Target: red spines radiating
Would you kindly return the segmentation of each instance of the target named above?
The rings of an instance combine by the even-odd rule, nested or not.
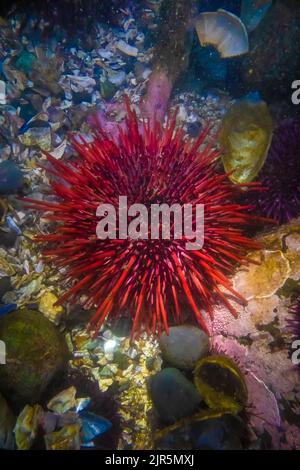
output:
[[[74,140],[73,144],[79,155],[77,161],[63,163],[48,155],[48,159],[51,164],[50,177],[51,194],[56,196],[55,202],[27,200],[27,204],[36,209],[44,211],[47,218],[54,222],[52,233],[38,237],[38,242],[43,243],[43,255],[58,268],[64,268],[65,283],[71,285],[59,302],[76,302],[84,293],[87,297],[85,308],[98,307],[91,323],[92,328],[97,332],[108,316],[118,315],[124,308],[132,314],[134,334],[144,329],[148,332],[166,330],[171,319],[176,323],[182,322],[181,300],[190,305],[200,327],[207,331],[205,314],[213,315],[213,303],[218,302],[225,304],[235,316],[236,314],[227,297],[226,291],[238,301],[244,301],[233,289],[228,278],[233,272],[237,263],[245,263],[247,250],[259,248],[257,243],[243,235],[244,227],[252,221],[248,211],[249,206],[242,206],[234,202],[239,189],[230,182],[225,174],[218,173],[216,169],[218,156],[212,145],[203,145],[209,130],[203,131],[196,143],[185,139],[183,130],[176,128],[176,116],[170,118],[165,129],[157,123],[153,129],[146,123],[140,123],[128,104],[128,114],[125,129],[120,127],[118,136],[112,138],[99,130],[93,141],[88,143],[81,137]],[[202,250],[186,251],[186,240],[117,240],[99,240],[96,236],[96,227],[99,220],[96,216],[97,207],[102,203],[109,203],[118,208],[119,196],[128,196],[128,205],[140,202],[150,209],[151,203],[205,204],[205,241]]]

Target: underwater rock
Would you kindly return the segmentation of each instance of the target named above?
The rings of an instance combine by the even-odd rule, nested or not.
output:
[[[272,118],[265,103],[261,101],[256,102],[246,99],[241,101],[236,102],[225,115],[221,126],[220,135],[220,142],[223,152],[223,162],[226,173],[232,172],[229,176],[230,180],[235,183],[249,183],[255,178],[261,169],[266,159],[271,142],[273,129]]]
[[[249,259],[254,261],[259,264],[250,264],[247,271],[239,271],[235,277],[234,282],[234,288],[247,300],[254,299],[261,299],[270,297],[278,291],[284,284],[291,274],[290,264],[284,253],[280,251],[263,250],[249,255]]]
[[[237,365],[229,357],[218,355],[220,356],[210,356],[199,361],[196,366],[194,373],[194,381],[199,392],[208,406],[214,409],[223,409],[235,414],[242,410],[246,404],[248,395],[246,384],[242,374]]]
[[[44,439],[45,439],[46,450],[80,450],[80,434],[81,424],[72,424],[64,426],[61,430],[47,434]]]
[[[14,162],[10,160],[7,160],[0,163],[0,194],[11,194],[17,192],[22,187],[23,183],[23,175],[21,171]]]
[[[290,84],[298,75],[300,67],[300,56],[299,52],[300,32],[299,24],[300,20],[300,6],[299,2],[291,0],[277,0],[274,4],[253,33],[250,39],[250,52],[244,60],[242,66],[242,79],[249,89],[257,89],[263,93],[267,97],[273,98],[275,93],[277,97],[281,92],[284,96],[290,93]]]
[[[201,44],[203,46],[213,46],[219,51],[221,58],[228,58],[240,56],[247,53],[249,50],[249,46],[247,30],[241,20],[236,15],[221,9],[215,12],[206,12],[199,15],[195,23],[195,27]]]
[[[0,393],[0,449],[10,450],[14,450],[14,436],[13,432],[15,424],[16,419],[14,415],[3,396]]]
[[[190,370],[193,369],[197,361],[208,354],[209,350],[209,338],[205,332],[198,328],[190,325],[182,325],[169,328],[169,336],[165,333],[162,334],[159,339],[159,343],[163,359],[170,365],[177,368]]]
[[[67,345],[63,336],[58,332],[53,324],[40,313],[26,309],[22,309],[14,312],[0,319],[0,337],[6,343],[7,361],[6,365],[0,368],[0,390],[8,396],[12,397],[13,402],[17,404],[25,403],[29,404],[37,401],[43,392],[57,373],[63,370],[67,363],[68,353]]]
[[[41,405],[36,405],[32,406],[26,405],[18,417],[16,423],[14,432],[15,432],[16,445],[18,450],[29,450],[33,444],[37,436],[40,418],[42,417],[43,411]]]
[[[194,385],[178,370],[174,368],[166,368],[151,377],[149,383],[150,395],[156,410],[163,421],[170,424],[175,422],[180,419],[191,415],[195,412],[202,400]]]

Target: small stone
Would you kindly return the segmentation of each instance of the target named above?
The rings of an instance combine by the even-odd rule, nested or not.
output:
[[[7,160],[0,163],[0,194],[9,194],[16,193],[23,185],[23,175],[22,173],[14,162],[10,160]]]
[[[202,400],[194,385],[178,370],[174,368],[166,368],[150,378],[150,395],[153,402],[154,406],[160,417],[166,423],[171,424],[181,419],[189,416],[196,412],[197,409]]]
[[[180,369],[190,370],[193,369],[198,360],[208,355],[209,349],[209,339],[206,333],[196,327],[188,325],[182,325],[169,328],[169,336],[165,333],[162,334],[159,339],[159,343],[161,350],[163,359],[169,364]]]
[[[57,324],[64,311],[63,307],[59,306],[55,306],[55,304],[58,300],[58,299],[54,293],[50,292],[46,292],[41,298],[39,304],[39,311],[44,314],[46,318],[47,318],[51,321]]]

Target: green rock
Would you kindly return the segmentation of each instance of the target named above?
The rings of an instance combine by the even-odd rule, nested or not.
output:
[[[41,396],[53,378],[66,367],[68,359],[68,348],[64,337],[57,330],[53,323],[52,323],[39,312],[23,309],[14,312],[0,319],[0,339],[5,342],[6,348],[6,365],[0,366],[0,390],[5,396],[9,397],[14,405],[19,406],[38,402]]]

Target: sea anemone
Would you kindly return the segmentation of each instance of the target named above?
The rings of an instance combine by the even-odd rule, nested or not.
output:
[[[281,123],[275,131],[268,156],[259,178],[266,191],[260,192],[257,205],[262,214],[275,220],[281,224],[285,223],[296,217],[300,214],[300,119],[290,119]]]
[[[70,286],[58,303],[81,301],[86,309],[98,306],[90,327],[97,332],[107,317],[113,318],[129,311],[133,320],[132,333],[168,331],[168,323],[181,323],[183,319],[182,305],[189,305],[200,327],[208,331],[205,315],[213,316],[213,304],[220,301],[236,316],[237,312],[228,300],[228,294],[238,302],[246,302],[233,288],[228,277],[232,275],[237,264],[248,262],[246,256],[249,249],[258,249],[260,244],[244,235],[245,227],[255,221],[249,210],[250,206],[236,203],[241,188],[231,183],[226,174],[218,172],[219,153],[215,149],[215,141],[206,143],[210,131],[206,128],[195,142],[185,137],[183,129],[176,127],[176,114],[169,117],[165,127],[144,121],[140,122],[127,101],[127,116],[125,126],[120,127],[118,134],[111,136],[99,128],[88,142],[82,135],[75,137],[73,144],[79,156],[73,161],[62,162],[48,155],[51,199],[42,201],[27,199],[28,206],[45,212],[45,217],[56,224],[51,226],[51,233],[39,235],[36,240],[43,245],[44,258],[62,272],[64,283]],[[100,203],[109,203],[117,208],[119,204],[119,196],[127,196],[129,205],[140,202],[150,209],[151,204],[192,204],[195,213],[195,204],[204,204],[204,222],[205,226],[204,243],[202,249],[186,249],[186,237],[165,239],[161,235],[156,239],[119,239],[98,239],[95,230],[100,219],[95,214]]]

